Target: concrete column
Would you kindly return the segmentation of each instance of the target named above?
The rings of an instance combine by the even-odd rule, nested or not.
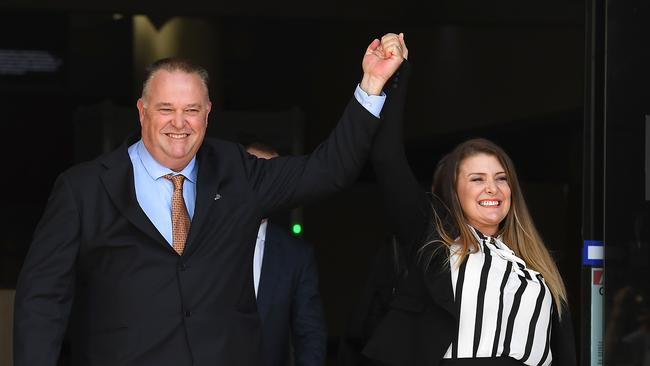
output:
[[[152,62],[165,57],[180,57],[187,58],[207,69],[210,74],[210,95],[213,100],[219,100],[221,95],[219,86],[221,78],[220,73],[220,42],[217,22],[213,19],[207,19],[183,17],[171,17],[167,18],[151,17],[144,15],[135,15],[133,19],[133,36],[134,74],[135,78],[134,95],[140,95],[145,68]]]

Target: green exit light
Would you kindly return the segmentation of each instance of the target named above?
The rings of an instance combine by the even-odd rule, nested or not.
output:
[[[297,223],[292,225],[292,231],[294,235],[298,235],[301,234],[302,230],[302,225]]]

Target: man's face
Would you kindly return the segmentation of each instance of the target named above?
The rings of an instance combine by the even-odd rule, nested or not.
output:
[[[154,73],[143,96],[137,103],[142,130],[142,139],[147,149],[156,160],[163,165],[175,171],[181,171],[196,154],[204,138],[211,105],[206,89],[201,79],[197,74],[180,71],[173,71],[159,70]]]

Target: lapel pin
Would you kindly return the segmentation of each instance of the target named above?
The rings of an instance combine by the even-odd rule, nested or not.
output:
[[[221,195],[217,193],[214,198],[215,201],[220,199],[221,197]]]

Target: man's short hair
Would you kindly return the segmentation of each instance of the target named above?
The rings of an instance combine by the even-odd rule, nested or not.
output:
[[[243,146],[245,146],[247,150],[257,150],[257,151],[271,155],[280,155],[278,151],[275,148],[268,144],[260,141],[252,141],[254,142],[247,143]]]
[[[145,70],[145,77],[143,82],[142,93],[141,97],[144,98],[150,81],[155,73],[160,70],[164,70],[169,72],[180,71],[190,74],[197,74],[200,78],[205,88],[207,95],[208,93],[208,89],[209,75],[206,69],[194,63],[187,59],[175,57],[170,57],[157,60],[148,66]]]

